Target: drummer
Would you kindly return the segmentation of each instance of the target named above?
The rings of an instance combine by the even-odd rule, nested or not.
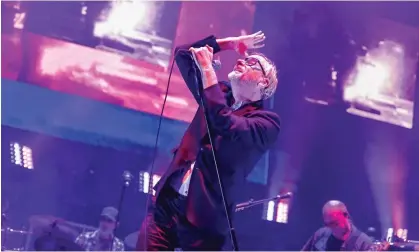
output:
[[[75,242],[80,246],[86,251],[124,251],[124,246],[123,242],[114,235],[114,231],[118,224],[117,222],[118,210],[113,207],[105,207],[102,212],[100,218],[99,227],[96,231],[90,232],[85,232],[81,234],[76,238]]]

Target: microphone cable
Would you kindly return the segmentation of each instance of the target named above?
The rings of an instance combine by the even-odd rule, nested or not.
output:
[[[153,179],[152,179],[154,170],[155,160],[157,156],[158,148],[159,134],[160,136],[161,127],[163,116],[164,110],[166,103],[168,95],[171,78],[175,62],[176,54],[177,56],[178,51],[175,50],[175,54],[174,54],[169,73],[165,94],[159,118],[158,126],[157,130],[155,143],[153,153],[153,157],[152,161],[151,166],[148,172],[149,172],[151,184],[151,188],[155,187],[154,186],[153,183]],[[145,252],[146,250],[147,252],[147,244],[148,240],[147,237],[147,233],[149,205],[150,197],[153,193],[153,189],[151,189],[151,193],[148,193],[146,202],[145,211],[146,215],[145,216],[144,243],[145,248],[143,248]],[[143,224],[144,226],[144,221]],[[139,236],[141,235],[140,233]]]
[[[221,192],[222,199],[225,211],[230,232],[230,236],[232,243],[234,251],[238,251],[237,239],[235,233],[232,223],[232,221],[227,209],[227,202],[224,193],[224,188],[222,184],[216,159],[216,157],[211,135],[208,118],[207,119],[206,111],[203,100],[202,93],[202,87],[198,86],[197,90],[201,105],[200,103],[198,106],[202,106],[203,111],[210,143],[211,146],[213,159]],[[159,120],[157,131],[152,162],[149,171],[150,176],[151,180],[151,186],[153,187],[152,173],[154,169],[155,160],[157,156],[158,146],[158,142],[161,129],[161,125],[163,117],[164,110],[166,103],[169,90],[171,77],[172,75],[176,57],[180,51],[190,51],[185,49],[179,49],[175,51],[169,73],[167,85],[160,115]],[[145,222],[142,223],[146,225],[144,231],[144,244],[145,248],[143,248],[146,252],[148,239],[147,238],[147,228],[149,205],[150,197],[152,194],[152,189],[150,194],[149,192],[147,196],[145,212],[146,211]],[[191,54],[193,67],[195,74],[195,78],[197,84],[198,82],[198,70],[195,62]],[[213,67],[219,67],[219,63],[214,64],[213,61]]]
[[[203,94],[204,89],[202,85],[199,85],[198,77],[198,73],[201,73],[194,59],[193,55],[191,55],[192,59],[195,76],[195,80],[197,85],[197,90],[199,98],[200,104],[202,107],[207,132],[210,145],[211,145],[211,152],[213,160],[219,186],[224,209],[229,230],[230,237],[233,248],[233,251],[239,251],[237,238],[235,232],[235,230],[232,223],[232,219],[228,211],[228,203],[225,194],[225,189],[223,185],[219,170],[218,163],[217,163],[215,150],[212,137],[209,118],[205,104]]]

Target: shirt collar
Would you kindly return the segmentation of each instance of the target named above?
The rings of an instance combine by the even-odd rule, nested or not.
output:
[[[240,109],[247,105],[253,105],[255,107],[262,108],[263,106],[263,100],[259,100],[257,101],[244,101],[232,104],[231,107],[233,111],[239,110]]]
[[[234,110],[232,111],[235,111],[239,109],[245,105],[249,103],[250,102],[246,102],[242,101],[242,102],[235,103],[230,107]]]
[[[99,241],[101,240],[99,236],[99,230],[96,230],[93,235],[93,237]],[[114,238],[114,234],[112,234],[109,240],[115,239]]]

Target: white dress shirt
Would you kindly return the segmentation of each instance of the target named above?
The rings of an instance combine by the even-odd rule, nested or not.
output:
[[[185,174],[182,179],[182,181],[181,185],[178,190],[178,193],[184,196],[187,196],[188,194],[189,187],[192,174],[194,168],[195,162],[193,162],[190,167]]]

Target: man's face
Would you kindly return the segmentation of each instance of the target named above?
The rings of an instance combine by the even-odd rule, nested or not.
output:
[[[102,234],[112,234],[112,233],[116,226],[116,222],[104,216],[101,216],[99,224],[99,229]]]
[[[259,55],[252,55],[244,59],[239,59],[234,67],[232,72],[230,72],[228,76],[231,82],[233,94],[236,99],[238,95],[242,99],[251,99],[256,94],[260,94],[262,86],[258,85],[258,83],[264,83],[266,78],[266,74],[265,69],[269,64],[265,58]]]
[[[349,228],[350,225],[348,217],[341,211],[337,210],[331,210],[324,213],[323,216],[324,221],[325,225],[331,229],[333,234],[339,238],[344,235],[349,231],[350,227]]]

